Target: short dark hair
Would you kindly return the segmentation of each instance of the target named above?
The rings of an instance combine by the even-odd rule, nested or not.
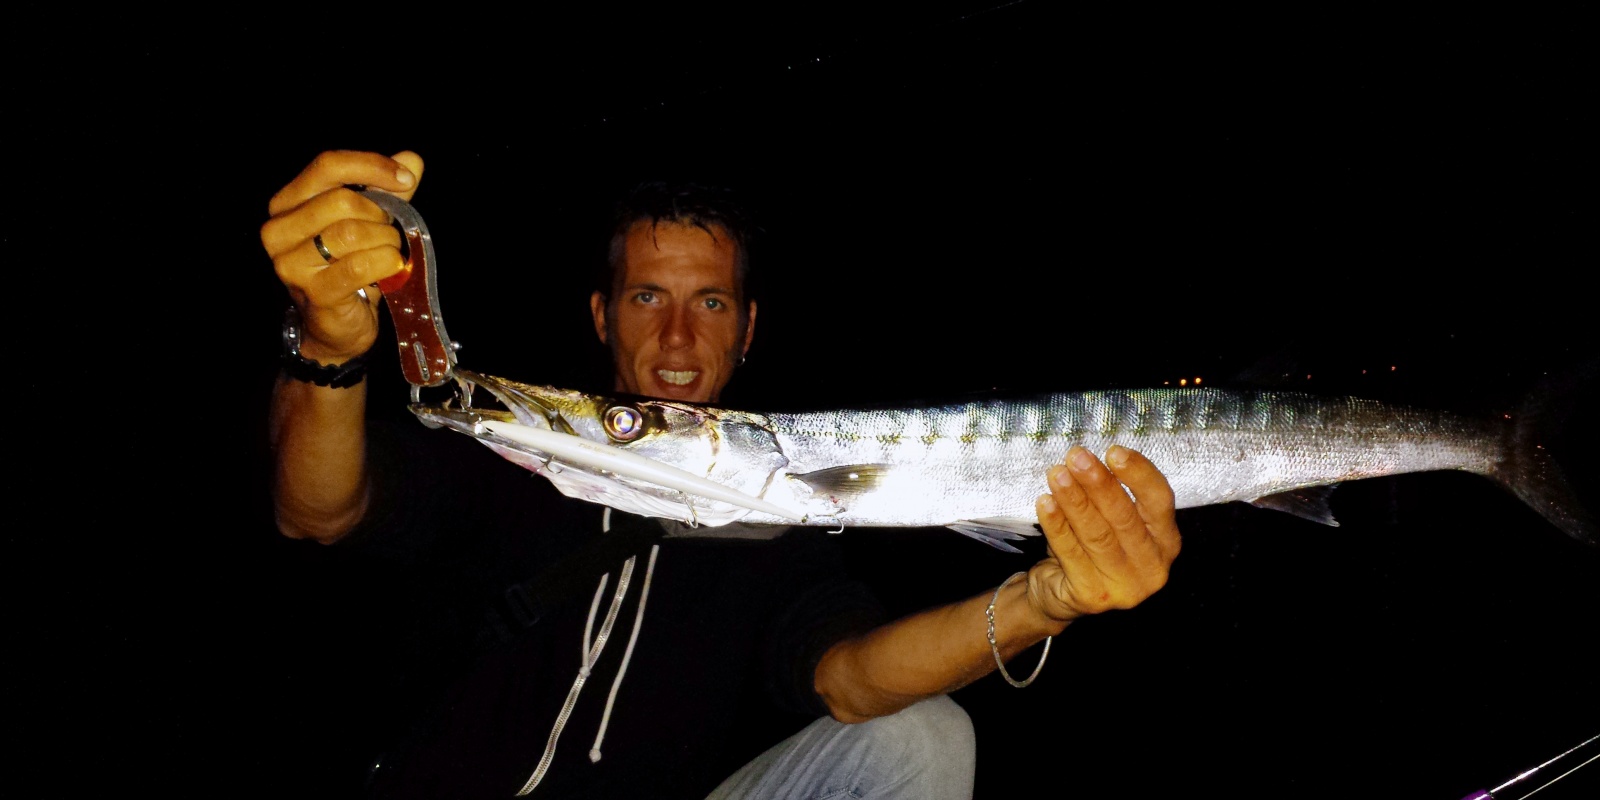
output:
[[[610,298],[625,255],[627,235],[636,223],[647,222],[653,226],[663,222],[695,226],[716,237],[721,236],[716,229],[720,228],[731,240],[735,248],[735,275],[744,299],[749,300],[753,295],[750,277],[750,249],[761,230],[741,197],[730,187],[706,185],[688,181],[670,181],[656,180],[639,183],[615,204],[609,252],[601,270],[595,277],[595,289]]]

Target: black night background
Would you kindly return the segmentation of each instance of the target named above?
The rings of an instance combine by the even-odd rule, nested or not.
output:
[[[1115,14],[999,0],[934,4],[895,14],[826,3],[758,11],[731,3],[625,13],[453,10],[419,18],[312,7],[282,21],[31,7],[8,30],[3,255],[12,297],[9,338],[6,713],[12,797],[69,797],[143,789],[174,797],[345,797],[359,785],[352,735],[361,728],[360,619],[336,605],[362,588],[316,571],[274,530],[267,493],[265,422],[285,295],[257,238],[269,197],[323,149],[416,150],[428,163],[416,200],[438,247],[440,304],[463,366],[529,382],[607,389],[604,354],[589,328],[586,283],[613,196],[643,177],[690,176],[743,188],[766,222],[757,341],[723,405],[813,407],[1027,389],[1074,390],[1178,383],[1287,387],[1499,414],[1549,384],[1569,435],[1553,448],[1591,510],[1600,509],[1595,428],[1593,54],[1585,3],[1526,10],[1399,12],[1375,3],[1289,11],[1128,9]],[[978,797],[1006,797],[1040,785],[1079,797],[1458,797],[1495,785],[1600,732],[1600,688],[1592,652],[1600,603],[1600,549],[1574,542],[1496,485],[1471,474],[1419,474],[1345,484],[1334,494],[1335,528],[1240,504],[1181,510],[1185,545],[1168,586],[1141,607],[1074,624],[1033,686],[1018,691],[992,676],[956,693],[979,731]],[[983,593],[1039,555],[1004,555],[949,531],[844,531],[850,558],[898,611]],[[405,416],[406,387],[381,338],[371,395],[373,415]],[[1592,765],[1539,797],[1592,797],[1600,765]]]

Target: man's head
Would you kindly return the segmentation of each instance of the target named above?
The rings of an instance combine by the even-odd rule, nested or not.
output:
[[[617,391],[691,402],[715,402],[751,343],[757,306],[747,295],[748,247],[752,229],[741,209],[728,192],[693,185],[643,184],[619,204],[605,276],[590,298],[596,333],[611,350]]]

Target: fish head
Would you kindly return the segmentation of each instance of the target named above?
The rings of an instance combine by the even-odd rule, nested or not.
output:
[[[511,421],[530,428],[573,436],[586,442],[621,451],[698,476],[748,496],[761,498],[787,463],[764,416],[687,403],[630,396],[610,396],[518,382],[459,369],[455,372],[464,389],[460,405],[413,405],[411,409],[425,424],[449,428],[473,437],[504,458],[551,481],[563,494],[641,515],[670,518],[693,524],[719,525],[749,516],[751,509],[566,459],[486,430],[484,423]],[[474,388],[485,391],[504,408],[473,407]]]

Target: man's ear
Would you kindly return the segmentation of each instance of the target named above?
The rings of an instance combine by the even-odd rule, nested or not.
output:
[[[757,313],[757,303],[752,299],[749,303],[748,315],[743,347],[741,351],[741,357],[747,354],[752,342]]]
[[[602,344],[607,344],[606,311],[607,299],[605,295],[597,290],[591,294],[590,302],[594,325],[597,336]]]

